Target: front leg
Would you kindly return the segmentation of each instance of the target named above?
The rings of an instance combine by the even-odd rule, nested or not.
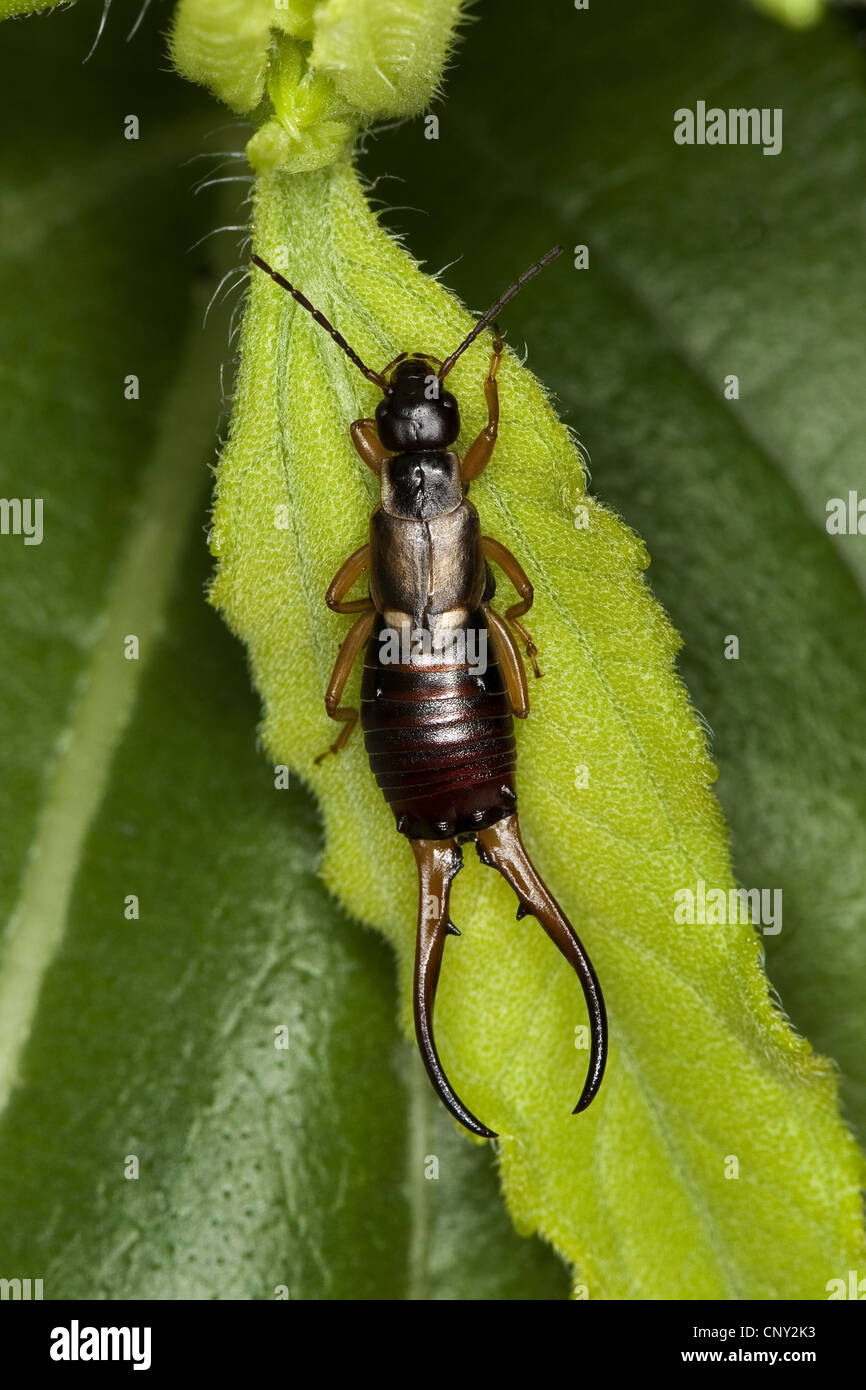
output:
[[[368,542],[354,552],[339,568],[326,593],[325,600],[331,610],[338,613],[348,613],[364,611],[370,606],[370,597],[354,600],[344,601],[345,596],[368,567],[370,558],[370,547]]]
[[[484,383],[484,389],[488,410],[488,423],[468,448],[461,464],[461,477],[466,485],[479,476],[491,458],[498,434],[499,412],[498,389],[496,375],[502,358],[503,344],[497,325],[494,324],[495,337],[493,349],[487,376]]]
[[[500,566],[520,596],[520,601],[510,606],[505,613],[505,617],[524,641],[527,655],[531,660],[535,677],[539,678],[542,674],[537,664],[537,649],[531,636],[519,619],[528,612],[533,603],[534,593],[533,587],[522,567],[514,556],[503,544],[491,537],[482,537],[482,547],[484,555]]]
[[[350,435],[356,451],[365,463],[375,474],[380,475],[383,463],[392,455],[380,442],[374,418],[362,418],[353,422],[350,427]]]

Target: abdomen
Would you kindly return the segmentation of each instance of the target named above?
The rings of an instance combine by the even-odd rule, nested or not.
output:
[[[368,644],[361,688],[361,722],[372,771],[395,815],[398,829],[411,838],[441,839],[485,828],[515,810],[515,742],[511,709],[494,643],[481,610],[476,610],[461,630],[478,668],[448,660],[434,665],[428,657],[419,662],[382,662],[381,637],[384,621],[379,619]],[[486,647],[486,663],[476,660]]]

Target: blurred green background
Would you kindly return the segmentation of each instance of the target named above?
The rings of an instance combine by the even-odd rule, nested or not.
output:
[[[464,1141],[419,1078],[416,1057],[397,1032],[394,974],[389,950],[339,912],[314,875],[321,841],[314,804],[300,788],[278,791],[254,741],[258,711],[241,650],[204,602],[209,475],[231,378],[230,317],[242,291],[239,271],[201,329],[211,291],[246,255],[237,232],[198,238],[248,217],[243,181],[193,191],[198,178],[243,177],[246,128],[167,70],[159,6],[127,44],[138,5],[113,5],[101,44],[84,67],[102,7],[83,1],[70,10],[2,26],[1,495],[45,498],[45,541],[38,548],[1,538],[3,794],[0,804],[0,890],[9,924],[0,965],[0,1204],[0,1274],[44,1278],[45,1297],[272,1298],[279,1283],[295,1298],[564,1299],[568,1275],[553,1252],[511,1229],[490,1154]],[[685,639],[679,668],[709,729],[740,882],[784,888],[784,930],[765,941],[769,974],[794,1025],[840,1065],[845,1118],[866,1130],[864,1055],[866,536],[828,536],[826,500],[866,486],[864,362],[866,57],[851,22],[835,17],[808,34],[787,32],[742,5],[618,0],[583,11],[500,0],[477,7],[448,78],[436,142],[417,120],[368,138],[360,165],[409,248],[477,309],[551,240],[589,247],[589,268],[539,282],[510,309],[509,338],[552,392],[589,456],[593,489],[644,536],[653,559],[649,581]],[[696,103],[784,108],[784,153],[675,146],[672,111]],[[138,632],[142,659],[124,662],[118,640]],[[441,1160],[437,1183],[417,1177],[428,1152]],[[276,1052],[272,1030],[289,1023],[293,1046]],[[140,140],[122,138],[127,114],[140,116]],[[740,660],[723,659],[726,635],[739,636]],[[140,376],[140,399],[123,398],[127,374]],[[740,400],[723,398],[728,374],[739,376]],[[124,918],[126,895],[139,896],[140,919]],[[128,1155],[139,1157],[138,1181],[123,1178]]]

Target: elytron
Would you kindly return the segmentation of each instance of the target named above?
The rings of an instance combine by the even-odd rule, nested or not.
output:
[[[495,318],[519,289],[562,251],[556,246],[503,293],[444,362],[423,351],[404,351],[379,372],[367,366],[334,326],[286,279],[255,254],[252,261],[309,312],[382,395],[373,417],[353,421],[349,433],[360,458],[380,478],[381,498],[371,516],[369,539],[342,564],[328,589],[325,603],[336,613],[357,615],[339,650],[324,702],[329,716],[344,727],[317,761],[344,748],[360,712],[340,702],[355,659],[364,651],[360,719],[371,769],[415,855],[420,886],[414,980],[414,1017],[419,1048],[433,1086],[450,1113],[475,1135],[496,1138],[461,1102],[444,1073],[433,1037],[433,1009],[446,936],[459,934],[448,913],[451,884],[462,864],[462,844],[472,841],[482,863],[498,870],[518,897],[517,918],[532,914],[575,970],[582,985],[591,1024],[589,1067],[574,1113],[584,1110],[599,1090],[608,1049],[605,1007],[596,974],[575,930],[533,866],[522,842],[516,810],[514,719],[529,715],[527,680],[519,638],[538,678],[538,652],[522,620],[533,603],[533,587],[517,559],[496,539],[482,534],[478,513],[466,493],[493,456],[499,421],[497,374],[504,348]],[[452,448],[461,429],[458,401],[442,384],[460,356],[489,325],[494,333],[492,353],[484,387],[489,419],[461,458]],[[501,568],[520,596],[502,615],[491,605],[496,591],[491,562]],[[369,577],[367,597],[345,598],[364,573]]]

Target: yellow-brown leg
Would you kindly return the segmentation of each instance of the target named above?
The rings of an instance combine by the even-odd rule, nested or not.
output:
[[[499,614],[487,603],[483,603],[482,608],[494,637],[513,714],[519,718],[526,718],[529,712],[529,700],[525,670],[519,649],[512,634]]]
[[[341,566],[331,583],[326,593],[326,603],[332,611],[344,614],[365,611],[370,605],[370,596],[355,600],[343,601],[345,596],[363,572],[368,568],[370,555],[370,544],[365,544],[350,556]]]
[[[368,467],[376,474],[380,474],[383,462],[391,456],[390,452],[380,442],[375,422],[372,418],[363,418],[353,422],[350,427],[350,434],[354,445],[359,455]]]
[[[491,458],[498,434],[499,412],[498,389],[496,375],[502,357],[503,345],[498,329],[494,323],[493,327],[496,333],[493,350],[487,376],[484,383],[484,389],[488,410],[488,423],[468,448],[461,464],[461,474],[463,481],[467,484],[479,476]]]
[[[314,760],[317,765],[330,753],[336,754],[344,747],[350,736],[358,717],[358,710],[351,706],[340,706],[340,701],[349,675],[355,660],[368,638],[377,614],[374,608],[370,607],[352,625],[339,650],[325,698],[325,706],[329,717],[344,726],[334,743]]]
[[[539,678],[542,674],[538,666],[537,657],[537,648],[530,634],[519,620],[532,606],[534,595],[533,587],[522,567],[513,555],[503,544],[491,537],[482,537],[483,554],[500,566],[520,596],[520,601],[507,609],[504,616],[524,641],[527,655],[531,660],[535,677]]]

